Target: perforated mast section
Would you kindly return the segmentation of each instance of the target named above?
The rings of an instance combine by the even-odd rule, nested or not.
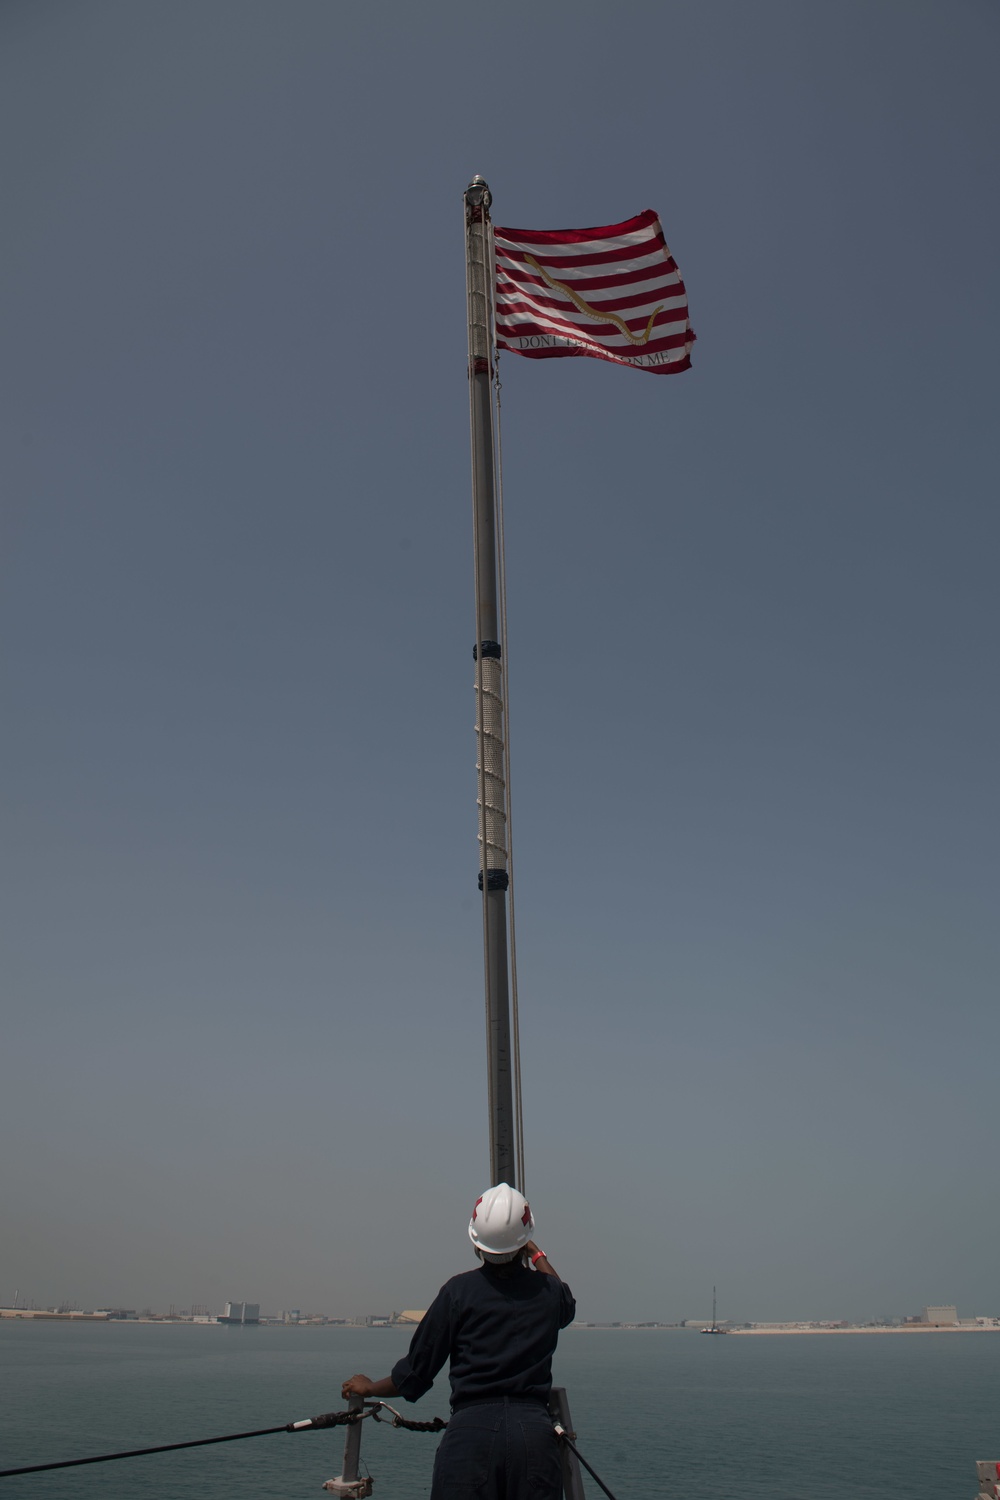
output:
[[[465,192],[465,208],[476,623],[476,721],[480,860],[479,885],[482,892],[491,1183],[521,1187],[517,1180],[507,930],[508,851],[507,846],[507,791],[504,773],[504,682],[498,611],[498,586],[495,465],[492,387],[493,361],[493,255],[489,211],[491,196],[486,182],[477,175]]]

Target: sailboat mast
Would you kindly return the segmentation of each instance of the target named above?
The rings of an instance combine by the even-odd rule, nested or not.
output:
[[[510,993],[507,938],[508,851],[507,846],[507,791],[504,770],[504,691],[499,624],[493,407],[491,386],[493,365],[491,194],[483,178],[476,176],[465,192],[465,209],[476,612],[476,715],[480,864],[479,878],[483,914],[491,1184],[517,1183],[512,1073]]]

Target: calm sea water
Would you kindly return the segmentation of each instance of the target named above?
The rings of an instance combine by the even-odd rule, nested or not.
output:
[[[848,1500],[974,1500],[976,1459],[1000,1459],[1000,1334],[851,1337],[810,1336],[709,1339],[688,1331],[569,1330],[562,1335],[555,1378],[568,1387],[580,1449],[620,1500]],[[408,1342],[402,1330],[33,1324],[0,1322],[0,1468],[265,1427],[341,1407],[340,1381],[358,1369],[376,1377],[385,1374]],[[210,1448],[1,1480],[2,1500],[282,1500],[319,1495],[322,1482],[341,1471],[343,1428],[320,1433],[271,1436]],[[428,1493],[435,1437],[365,1423],[361,1450],[382,1500],[417,1500]],[[407,1415],[448,1416],[445,1380]],[[601,1500],[598,1488],[587,1480],[588,1496]]]

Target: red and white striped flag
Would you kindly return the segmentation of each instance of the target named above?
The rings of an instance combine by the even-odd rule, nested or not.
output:
[[[648,209],[632,219],[611,226],[563,231],[531,231],[495,226],[497,347],[535,358],[590,356],[662,374],[688,370],[695,336],[689,321],[686,290],[655,213]]]

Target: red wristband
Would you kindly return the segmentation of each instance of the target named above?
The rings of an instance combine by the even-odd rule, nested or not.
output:
[[[544,1251],[539,1250],[534,1255],[530,1257],[530,1263],[534,1266],[538,1259],[547,1258]]]

